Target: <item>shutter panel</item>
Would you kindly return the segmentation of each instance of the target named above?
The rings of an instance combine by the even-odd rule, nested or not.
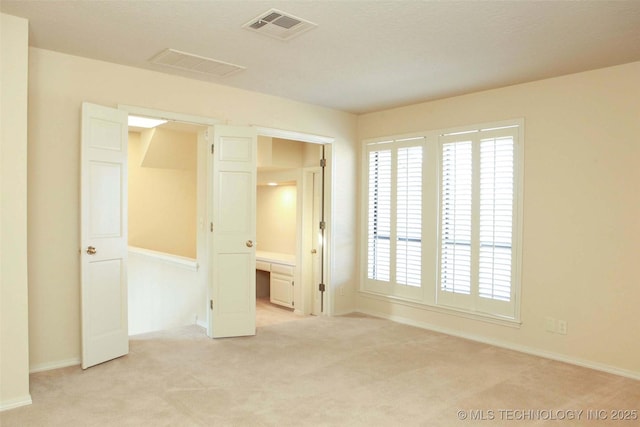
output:
[[[512,136],[482,139],[480,143],[480,225],[479,236],[480,240],[478,289],[480,297],[505,301],[511,301],[513,221],[514,183],[514,141]]]
[[[423,150],[422,146],[398,148],[397,156],[396,209],[396,282],[400,284],[419,287],[421,283],[422,259],[422,168]]]
[[[471,248],[472,204],[472,141],[461,141],[443,144],[442,152],[441,223],[440,287],[442,291],[464,294],[471,294]]]
[[[391,210],[391,150],[370,151],[368,162],[369,167],[368,198],[368,237],[367,241],[368,259],[368,278],[373,280],[390,281],[390,260]]]

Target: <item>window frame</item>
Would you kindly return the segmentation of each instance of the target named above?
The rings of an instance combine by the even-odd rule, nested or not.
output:
[[[422,147],[422,187],[424,188],[426,166],[425,162],[426,154],[425,146],[426,140],[423,135],[405,135],[400,138],[372,140],[365,145],[362,158],[363,183],[364,191],[362,192],[363,222],[362,230],[364,254],[362,261],[362,276],[366,284],[366,290],[379,294],[392,296],[414,301],[423,301],[424,285],[417,286],[395,283],[397,271],[397,241],[397,171],[398,149],[418,146]],[[391,151],[391,215],[390,250],[389,281],[369,279],[368,272],[369,204],[369,153],[376,151],[383,151],[388,149]],[[421,227],[421,259],[425,260],[425,224],[423,220]],[[421,266],[421,277],[424,278],[424,261]],[[421,208],[424,213],[425,202],[423,194]]]
[[[524,118],[515,119],[428,131],[366,139],[362,141],[361,196],[362,221],[361,232],[361,268],[360,293],[369,297],[407,304],[414,307],[510,326],[520,326],[522,243],[522,220],[524,161]],[[460,134],[499,131],[504,128],[514,129],[513,190],[512,260],[511,302],[509,310],[492,310],[472,304],[453,304],[449,301],[443,301],[440,294],[441,220],[441,165],[443,141]],[[369,165],[369,153],[385,147],[399,147],[404,143],[413,141],[418,138],[423,138],[422,191],[422,282],[420,287],[406,293],[408,286],[368,279]],[[391,214],[393,218],[396,214],[394,200]],[[479,172],[474,172],[474,187]],[[474,216],[471,220],[477,223],[479,219]],[[474,153],[478,154],[479,148],[474,148]],[[394,192],[391,198],[397,197]],[[395,269],[395,263],[390,268]],[[393,155],[394,162],[397,156]]]

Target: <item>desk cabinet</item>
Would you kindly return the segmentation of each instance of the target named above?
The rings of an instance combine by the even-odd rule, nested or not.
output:
[[[281,264],[271,263],[270,286],[270,301],[273,303],[292,308],[294,306],[293,297],[293,285],[294,287],[293,267]]]
[[[295,264],[289,260],[281,260],[276,254],[270,253],[259,253],[256,258],[256,269],[270,272],[270,302],[276,304],[290,308],[294,308],[294,284]]]

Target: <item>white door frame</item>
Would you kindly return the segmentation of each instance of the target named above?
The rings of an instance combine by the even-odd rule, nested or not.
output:
[[[212,174],[210,163],[209,148],[213,140],[213,136],[209,130],[204,138],[198,138],[197,147],[197,160],[198,170],[204,167],[204,174],[198,172],[197,181],[197,213],[198,217],[197,236],[197,249],[196,253],[198,268],[199,280],[204,282],[198,284],[205,287],[207,295],[206,299],[202,302],[203,310],[206,314],[206,319],[198,319],[198,324],[204,326],[209,324],[209,310],[205,308],[209,297],[209,289],[208,285],[210,260],[209,234],[207,230],[211,214],[208,207],[210,202],[210,185]],[[219,120],[202,116],[164,111],[142,107],[118,104],[118,109],[125,111],[129,114],[164,119],[170,121],[185,122],[208,128],[223,122]]]
[[[325,296],[325,311],[321,314],[331,316],[333,312],[333,297],[330,282],[330,262],[331,256],[330,249],[332,222],[332,169],[334,162],[332,145],[336,138],[300,132],[286,130],[251,124],[256,130],[258,136],[265,136],[317,144],[325,145],[326,149],[325,156],[327,160],[325,171],[326,178],[324,190],[325,200],[325,219],[328,226],[325,230],[324,255],[324,266],[326,291]],[[218,124],[225,124],[225,121],[203,116],[171,112],[149,108],[124,104],[118,104],[117,108],[125,111],[131,115],[138,115],[164,119],[172,121],[181,121],[209,127]],[[198,145],[198,164],[200,165],[201,156],[207,156],[205,162],[207,166],[206,177],[206,200],[201,201],[198,195],[198,206],[201,202],[207,205],[204,224],[208,224],[211,219],[211,213],[208,208],[210,201],[210,184],[213,172],[211,168],[208,148],[213,142],[213,135],[210,131],[204,148]],[[210,235],[198,227],[198,234],[203,232],[206,243],[205,253],[201,254],[199,248],[197,256],[199,265],[204,277],[209,278],[210,251],[209,239]],[[312,288],[303,289],[302,301],[310,301]],[[302,261],[302,247],[296,257]],[[210,310],[206,309],[207,315],[209,317]],[[209,297],[202,303],[207,304]],[[208,317],[205,322],[209,325]]]
[[[333,295],[330,283],[330,259],[332,216],[332,168],[334,164],[333,157],[333,144],[336,138],[298,132],[260,126],[255,125],[258,136],[263,136],[323,145],[325,146],[325,156],[326,160],[324,193],[325,203],[325,221],[327,225],[324,234],[324,246],[323,257],[324,280],[326,288],[324,295],[324,311],[322,315],[333,316]],[[310,315],[314,289],[305,285],[300,292],[296,291],[303,304],[302,310],[296,307],[296,312]],[[303,168],[296,180],[298,191],[298,201],[302,200],[301,194],[304,198],[303,187],[305,170],[313,168]],[[307,248],[302,244],[298,244],[296,259],[301,266],[309,255],[306,252]],[[299,242],[303,240],[304,231],[302,228],[305,221],[299,221],[297,231]],[[297,269],[295,279],[297,283],[303,283],[299,268]],[[302,213],[302,207],[297,211]]]

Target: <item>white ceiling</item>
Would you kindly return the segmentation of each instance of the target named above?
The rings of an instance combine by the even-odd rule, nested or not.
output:
[[[640,1],[366,1],[175,1],[20,1],[0,0],[0,10],[4,13],[25,17],[30,20],[30,45],[41,48],[199,79],[356,113],[367,112],[640,60]],[[167,68],[152,64],[148,60],[166,47],[246,67],[244,71],[225,78]],[[317,28],[286,42],[263,36],[242,28],[243,24],[273,7],[318,24]]]

